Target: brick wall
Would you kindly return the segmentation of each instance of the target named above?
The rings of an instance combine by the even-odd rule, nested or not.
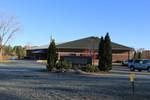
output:
[[[98,59],[97,58],[98,53],[95,51],[94,53],[89,51],[81,50],[80,51],[76,52],[78,51],[73,51],[75,52],[71,51],[72,52],[66,51],[62,51],[60,52],[59,50],[58,54],[58,58],[60,58],[60,56],[70,56],[68,55],[74,56],[72,55],[77,56],[91,56],[92,55],[94,59]],[[112,58],[113,62],[117,61],[121,61],[126,60],[128,59],[128,52],[126,52],[120,51],[122,52],[118,51],[120,52],[113,52],[113,57]],[[35,54],[32,53],[34,50],[27,50],[27,56],[35,57]],[[130,55],[130,59],[132,59],[134,53],[132,52],[129,53]],[[36,54],[38,56],[44,55],[42,54]],[[97,60],[94,60],[94,63],[97,63]],[[46,58],[46,53],[45,56]]]
[[[112,59],[114,63],[115,61],[123,61],[128,59],[128,52],[124,52],[124,53],[115,53],[112,55]],[[80,55],[84,55],[85,56],[86,54],[84,52],[78,52],[77,54],[76,52],[59,52],[59,56],[67,56],[68,55],[80,56]],[[132,52],[129,53],[129,57],[131,59],[133,58],[134,53]],[[96,59],[94,60],[94,63],[98,63]],[[94,55],[97,55],[97,53],[95,53]],[[88,53],[87,53],[88,54]],[[89,56],[89,55],[88,56]]]
[[[128,56],[129,56],[129,59],[132,59],[134,55],[134,52],[130,51],[131,52],[127,52],[115,54],[113,54],[112,60],[113,58],[113,62],[118,61],[123,61],[128,59]],[[129,55],[128,55],[128,54],[129,54]]]
[[[150,59],[150,50],[146,50],[142,52],[142,58],[145,59]]]
[[[112,57],[113,61],[113,62],[118,61],[123,61],[128,59],[128,54],[113,54],[113,59]]]

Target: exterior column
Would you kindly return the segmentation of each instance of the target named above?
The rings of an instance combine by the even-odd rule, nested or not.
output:
[[[130,58],[130,51],[128,51],[128,61]]]
[[[58,60],[60,60],[60,55],[58,51],[57,54]]]

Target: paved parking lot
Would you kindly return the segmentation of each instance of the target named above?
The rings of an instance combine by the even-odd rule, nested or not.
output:
[[[129,80],[129,76],[130,72],[128,68],[124,66],[114,66],[112,71],[108,74],[90,75],[71,73],[49,73],[45,71],[45,65],[39,64],[35,62],[31,61],[16,61],[16,62],[8,64],[0,63],[0,99],[3,100],[149,100],[150,98],[150,92],[149,94],[150,86],[150,77],[149,73],[145,72],[136,72],[135,90],[135,94],[133,96],[132,93],[131,88],[131,84]]]

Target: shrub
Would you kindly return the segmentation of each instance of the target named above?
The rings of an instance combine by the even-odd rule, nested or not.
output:
[[[61,68],[62,70],[62,63],[59,59],[56,63],[56,69],[60,70]]]
[[[88,64],[88,66],[87,64],[84,68],[83,66],[81,70],[87,72],[99,72],[99,68],[96,66]]]
[[[116,61],[112,62],[114,63],[122,63],[122,61],[118,60]]]
[[[67,70],[72,68],[72,64],[70,62],[64,61],[62,63],[63,68]]]
[[[71,63],[67,61],[58,60],[56,64],[56,69],[63,71],[64,69],[66,71],[72,68],[72,63]]]

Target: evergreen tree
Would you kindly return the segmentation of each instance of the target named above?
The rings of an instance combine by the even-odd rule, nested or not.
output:
[[[111,40],[109,36],[109,33],[107,33],[105,37],[104,44],[105,49],[104,47],[105,54],[104,52],[105,56],[105,64],[107,68],[107,71],[112,69],[112,51]]]
[[[142,53],[139,51],[135,51],[134,54],[134,59],[142,59]]]
[[[140,52],[138,52],[138,58],[137,56],[138,59],[142,59],[142,53]]]
[[[134,51],[134,54],[133,58],[136,59],[137,59],[137,53],[138,52]]]
[[[56,41],[52,40],[49,46],[47,56],[47,67],[48,71],[51,71],[56,65],[57,58],[56,47],[55,42]]]
[[[104,40],[102,36],[99,43],[98,57],[99,59],[99,65],[98,66],[99,70],[104,71],[105,71],[105,66],[106,68],[105,64],[105,60],[104,49]]]

